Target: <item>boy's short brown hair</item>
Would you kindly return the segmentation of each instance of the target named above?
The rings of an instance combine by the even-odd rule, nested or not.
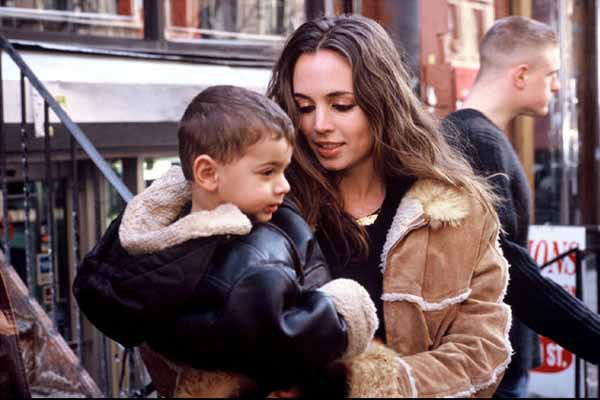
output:
[[[183,172],[186,179],[193,180],[193,162],[200,154],[205,154],[222,163],[227,163],[235,160],[243,156],[246,149],[269,135],[276,139],[285,138],[292,146],[295,138],[294,127],[289,117],[277,104],[265,96],[241,87],[223,85],[210,87],[204,90],[195,97],[188,106],[180,122],[178,133],[179,145],[179,156]]]
[[[558,38],[555,31],[547,24],[522,16],[510,16],[497,20],[486,33],[481,41],[479,49],[480,53],[480,70],[494,69],[507,63],[515,62],[512,58],[524,56],[537,58],[536,51],[545,49],[552,46],[558,46]]]

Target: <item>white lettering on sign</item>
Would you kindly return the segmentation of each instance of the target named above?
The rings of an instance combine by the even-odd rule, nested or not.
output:
[[[575,248],[581,248],[581,243],[574,240],[568,240],[533,238],[530,234],[529,245],[529,253],[539,266],[545,265],[549,261]],[[575,295],[576,267],[575,253],[573,252],[563,258],[560,258],[554,263],[546,267],[541,271],[542,275],[546,276],[562,286],[566,290],[573,295]]]

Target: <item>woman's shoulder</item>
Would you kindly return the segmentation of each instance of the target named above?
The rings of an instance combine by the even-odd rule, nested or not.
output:
[[[417,202],[421,207],[424,215],[428,221],[430,226],[435,229],[445,227],[457,228],[470,221],[478,221],[481,223],[493,222],[498,220],[496,213],[491,205],[486,205],[482,199],[476,197],[476,195],[463,188],[458,187],[439,181],[431,179],[419,179],[413,185],[405,197],[408,202]],[[402,202],[398,208],[399,212],[403,206]]]
[[[429,304],[444,302],[447,298],[462,299],[468,293],[472,275],[481,263],[481,258],[485,251],[494,246],[498,230],[495,216],[474,196],[463,190],[434,180],[418,180],[402,200],[387,238],[382,255],[382,268],[387,278],[387,292],[392,293],[400,293],[418,297]]]
[[[490,236],[499,229],[498,217],[492,206],[487,206],[473,194],[464,189],[439,181],[431,179],[419,179],[413,184],[408,192],[402,199],[396,211],[388,236],[387,247],[391,247],[398,240],[406,235],[402,234],[417,228],[428,228],[436,232],[436,237],[443,237],[447,235],[462,235],[463,241],[472,241],[482,241],[484,236]]]

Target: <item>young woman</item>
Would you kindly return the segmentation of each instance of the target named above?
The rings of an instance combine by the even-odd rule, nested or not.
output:
[[[355,279],[367,288],[376,304],[381,324],[376,336],[386,345],[373,345],[369,354],[341,362],[346,396],[388,396],[419,397],[491,395],[510,360],[511,350],[508,338],[511,314],[503,299],[508,277],[507,264],[497,248],[498,222],[494,209],[495,200],[484,181],[476,177],[466,162],[446,143],[435,121],[424,109],[411,90],[407,73],[389,36],[377,23],[361,16],[323,17],[304,24],[290,37],[274,69],[268,92],[290,116],[301,133],[288,174],[294,199],[315,229],[335,276]]]

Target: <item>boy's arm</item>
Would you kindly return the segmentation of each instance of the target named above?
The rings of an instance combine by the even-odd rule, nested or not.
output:
[[[129,257],[118,241],[118,231],[122,217],[122,212],[109,226],[101,239],[90,253],[85,256],[78,269],[72,288],[74,296],[81,311],[91,323],[104,334],[126,346],[136,346],[143,340],[140,328],[143,324],[140,313],[136,313],[136,307],[131,307],[129,303],[124,303],[116,299],[115,289],[108,279],[103,278],[118,264],[118,260]]]
[[[160,255],[163,265],[155,268],[157,263],[152,254],[135,256],[129,255],[120,242],[119,233],[123,212],[110,225],[104,235],[91,252],[85,256],[77,272],[73,285],[73,293],[82,312],[102,333],[125,346],[136,346],[144,341],[154,322],[174,308],[179,308],[182,299],[192,298],[195,289],[208,267],[208,260],[218,244],[218,238],[211,238],[201,241],[191,241],[178,246],[174,251],[167,250]],[[183,260],[177,255],[181,252],[187,255],[187,260]]]
[[[160,343],[149,342],[156,350],[200,368],[224,368],[256,371],[260,376],[264,373],[293,378],[294,374],[306,372],[311,368],[323,366],[340,357],[356,355],[364,350],[372,338],[377,325],[375,308],[366,290],[352,280],[340,280],[332,281],[319,290],[302,290],[297,283],[291,270],[280,265],[250,267],[234,285],[223,308],[218,313],[213,324],[207,328],[205,321],[196,318],[194,310],[174,316],[163,324],[169,332],[162,331]]]

